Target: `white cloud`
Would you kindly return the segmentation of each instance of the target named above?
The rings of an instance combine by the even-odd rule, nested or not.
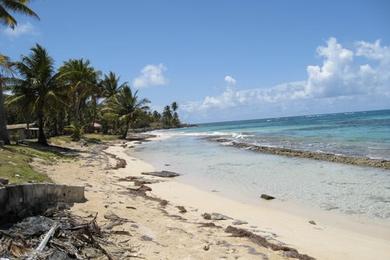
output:
[[[35,28],[31,23],[27,22],[27,23],[17,25],[14,29],[12,29],[9,27],[3,30],[3,33],[9,37],[14,38],[16,38],[25,35],[36,35],[37,33],[36,29]]]
[[[390,102],[390,47],[386,46],[382,46],[379,40],[372,43],[361,41],[356,43],[353,48],[345,48],[332,37],[327,41],[325,46],[321,46],[317,48],[317,53],[323,60],[321,65],[311,65],[307,66],[307,78],[301,81],[285,83],[267,88],[261,88],[241,90],[234,90],[231,86],[237,83],[231,76],[224,77],[228,85],[224,92],[216,96],[207,96],[201,101],[190,102],[182,105],[183,110],[189,113],[196,112],[206,113],[207,111],[216,109],[232,111],[231,107],[245,107],[252,108],[252,112],[257,107],[261,107],[279,104],[279,108],[293,103],[302,107],[305,102],[311,106],[305,106],[310,114],[310,108],[317,105],[328,106],[334,102],[342,102],[346,100],[351,103],[354,98],[357,100],[371,100],[374,102],[379,96],[381,100],[386,99]]]
[[[227,83],[227,84],[232,86],[236,85],[236,79],[235,79],[231,76],[227,75],[227,77],[226,75],[224,79]]]
[[[141,71],[140,75],[133,80],[133,83],[134,87],[138,88],[154,86],[160,86],[165,85],[169,82],[168,81],[165,77],[164,72],[168,69],[162,64],[155,65],[151,64],[150,65],[146,65]]]

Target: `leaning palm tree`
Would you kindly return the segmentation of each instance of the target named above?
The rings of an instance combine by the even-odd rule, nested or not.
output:
[[[139,99],[138,94],[138,90],[133,93],[129,86],[125,85],[119,91],[113,98],[108,101],[107,106],[104,110],[105,113],[113,115],[116,115],[123,124],[123,131],[121,136],[124,140],[126,138],[128,130],[131,124],[135,122],[140,111],[145,111],[149,109],[147,105],[151,102],[147,99]]]
[[[73,140],[79,140],[81,136],[82,126],[82,109],[86,107],[86,103],[88,98],[92,98],[97,93],[99,73],[91,66],[89,60],[77,59],[70,59],[61,66],[59,70],[59,79],[62,85],[66,87],[70,96],[69,99],[73,101],[70,104],[69,111],[72,116],[73,134],[72,136]]]
[[[31,1],[27,0],[0,0],[0,22],[9,27],[14,28],[17,24],[17,22],[15,18],[11,13],[12,12],[20,14],[22,14],[34,17],[38,19],[39,19],[38,15],[27,6],[27,4]]]
[[[10,144],[9,133],[8,135],[7,126],[7,119],[4,104],[4,100],[3,89],[5,81],[4,75],[8,74],[12,72],[12,65],[8,57],[0,54],[0,140],[2,140],[4,144]]]
[[[21,61],[15,64],[18,73],[20,77],[14,80],[14,84],[11,86],[13,95],[7,102],[9,104],[20,104],[20,106],[31,107],[32,112],[35,113],[38,123],[39,130],[38,137],[38,144],[47,145],[47,141],[44,128],[45,113],[56,103],[61,102],[62,98],[58,95],[62,90],[60,86],[57,83],[58,74],[56,74],[53,65],[53,60],[42,46],[37,45],[31,49],[31,53],[27,56],[23,56]]]

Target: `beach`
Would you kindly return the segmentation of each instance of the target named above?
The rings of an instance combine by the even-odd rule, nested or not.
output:
[[[84,148],[77,162],[62,162],[52,165],[33,164],[41,171],[47,173],[52,180],[57,183],[77,185],[85,185],[87,202],[74,205],[71,210],[76,214],[86,217],[98,213],[97,221],[103,225],[107,223],[104,215],[111,212],[130,221],[112,228],[116,230],[128,231],[132,236],[115,235],[112,239],[117,243],[125,243],[134,248],[135,255],[148,259],[284,259],[298,254],[299,259],[342,259],[387,259],[390,255],[390,230],[388,226],[371,221],[364,223],[346,217],[321,214],[313,210],[292,210],[287,203],[267,200],[267,204],[255,205],[232,199],[216,192],[204,190],[171,178],[163,178],[143,175],[140,173],[158,170],[147,162],[131,155],[138,142],[122,142],[116,141],[104,145],[99,144]],[[246,230],[252,235],[248,237],[233,237],[227,228],[230,227]],[[208,220],[204,218],[203,213],[217,213],[223,216],[221,220]],[[259,242],[259,238],[263,238],[272,245],[267,248]],[[126,161],[124,168],[116,167],[119,158]],[[281,250],[284,246],[297,251]]]

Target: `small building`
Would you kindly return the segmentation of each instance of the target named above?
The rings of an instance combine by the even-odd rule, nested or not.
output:
[[[102,125],[96,122],[95,122],[90,126],[89,131],[93,133],[97,133],[101,132],[102,128]]]
[[[7,129],[11,140],[16,141],[22,140],[25,139],[30,139],[37,138],[38,134],[39,128],[34,127],[35,123],[28,124],[26,123],[20,123],[22,124],[17,124],[7,125]]]

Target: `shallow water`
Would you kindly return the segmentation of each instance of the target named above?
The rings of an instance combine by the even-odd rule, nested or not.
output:
[[[231,140],[257,145],[288,148],[292,149],[310,151],[317,151],[352,156],[387,159],[390,160],[390,110],[315,115],[239,121],[213,123],[203,124],[193,128],[172,130],[176,134],[195,136],[222,135]]]
[[[183,174],[179,180],[205,190],[216,190],[225,196],[248,202],[258,202],[260,194],[264,193],[272,195],[279,199],[300,204],[310,207],[350,215],[372,217],[379,219],[390,220],[390,171],[381,169],[355,166],[298,158],[293,158],[252,152],[207,141],[195,135],[182,135],[175,131],[162,132],[171,138],[145,143],[135,148],[135,155],[149,162],[157,168],[175,171]]]

